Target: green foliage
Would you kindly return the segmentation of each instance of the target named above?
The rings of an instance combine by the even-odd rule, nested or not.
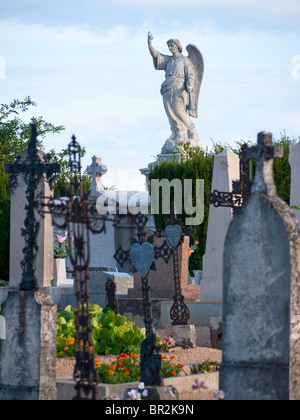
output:
[[[26,149],[30,138],[30,124],[22,121],[19,115],[28,111],[30,107],[37,107],[36,103],[29,97],[27,97],[23,100],[14,100],[9,104],[0,104],[0,167],[3,167],[7,163],[13,163],[16,156]],[[37,126],[39,137],[43,139],[49,133],[59,133],[64,130],[64,126],[56,126],[47,122],[41,117],[32,117],[29,123],[35,123]],[[39,148],[43,149],[42,141],[40,141],[38,145]]]
[[[219,371],[220,367],[219,363],[215,362],[217,361],[206,360],[202,362],[202,363],[194,365],[191,366],[191,374],[199,374],[210,373]]]
[[[192,150],[188,145],[184,145],[184,154],[179,162],[174,158],[174,162],[163,162],[153,168],[148,179],[167,179],[170,181],[177,179],[184,181],[184,179],[193,179],[193,206],[195,202],[196,193],[195,189],[196,185],[196,179],[204,179],[204,221],[201,225],[192,227],[196,230],[195,235],[191,237],[191,243],[198,239],[199,243],[197,248],[190,258],[190,270],[199,269],[202,265],[202,256],[205,252],[209,207],[208,196],[211,191],[214,155],[222,151],[222,146],[215,143],[213,151],[208,152],[208,150],[204,151],[198,148]],[[161,229],[165,227],[165,223],[169,216],[164,214],[154,215],[156,228]],[[190,216],[185,213],[183,204],[183,215],[177,215],[185,224],[185,218]],[[174,192],[171,188],[171,201],[174,201]],[[160,196],[160,203],[162,201]]]
[[[51,156],[51,161],[59,163],[61,166],[61,173],[57,175],[56,179],[54,183],[54,197],[57,198],[62,197],[67,195],[70,189],[70,185],[69,168],[70,170],[69,162],[69,158],[67,149],[63,149],[62,151],[58,153],[54,150],[50,150]],[[82,176],[83,190],[85,193],[90,189],[91,183],[91,176],[84,172]],[[83,154],[86,154],[86,149],[83,147]]]
[[[8,281],[4,280],[0,280],[0,287],[4,287],[8,286]]]
[[[196,183],[195,179],[204,179],[204,220],[202,224],[198,226],[192,226],[197,231],[191,238],[190,244],[193,244],[195,240],[199,240],[199,244],[192,254],[189,261],[189,268],[191,272],[196,269],[202,269],[202,258],[205,253],[209,210],[208,196],[211,191],[213,171],[214,157],[218,154],[225,150],[230,150],[235,153],[239,154],[242,146],[245,142],[240,141],[233,147],[227,144],[213,143],[212,149],[203,151],[199,148],[191,148],[189,143],[182,145],[179,162],[174,156],[173,162],[163,162],[155,165],[149,176],[150,182],[153,178],[159,180],[166,179],[170,181],[177,179],[181,179],[184,191],[184,179],[193,179],[193,205],[196,205],[196,193],[195,189]],[[285,200],[289,205],[290,195],[291,173],[289,162],[289,146],[299,140],[289,137],[284,133],[279,140],[274,141],[274,145],[279,145],[284,147],[284,159],[274,159],[274,179],[277,189],[277,194]],[[160,213],[154,216],[156,228],[161,229],[165,227],[165,223],[169,216],[162,214],[162,210],[160,207]],[[182,221],[184,225],[186,217],[191,217],[183,211],[183,215],[177,215]],[[252,173],[255,174],[255,160],[252,160]],[[174,192],[171,187],[171,201],[174,200]],[[249,147],[254,146],[254,143],[247,142]],[[160,204],[162,200],[162,191],[160,191]]]
[[[140,350],[141,343],[145,337],[145,332],[135,325],[130,319],[120,315],[116,315],[112,310],[106,308],[102,309],[97,305],[90,305],[90,312],[92,316],[91,322],[93,329],[93,339],[95,352],[99,355],[110,355],[108,354],[118,355],[122,353],[135,350],[137,354]],[[58,313],[58,317],[57,322],[58,326],[57,335],[57,352],[58,356],[75,356],[75,341],[76,337],[75,318],[75,314],[76,308],[69,306],[63,311]]]
[[[36,107],[36,103],[32,101],[30,97],[27,97],[23,100],[13,100],[10,104],[0,104],[0,233],[1,237],[0,248],[0,277],[8,281],[9,271],[9,252],[10,218],[10,204],[9,175],[5,173],[5,164],[14,162],[17,155],[27,148],[30,137],[30,125],[22,120],[19,116],[31,108]],[[60,133],[65,127],[54,125],[45,121],[42,117],[32,117],[30,122],[37,124],[40,139],[44,138],[49,133]],[[42,139],[38,142],[38,148],[43,149]]]
[[[299,204],[294,205],[296,206],[291,206],[291,208],[296,210],[300,211],[300,207]]]
[[[0,278],[8,281],[9,277],[9,246],[10,240],[9,236],[10,228],[10,200],[8,184],[8,175],[3,172],[0,167],[0,232],[1,236],[0,247]]]
[[[97,370],[99,375],[99,379],[101,383],[118,384],[118,383],[139,382],[141,375],[140,366],[140,362],[135,354],[123,354],[117,358],[117,360],[108,364],[98,362],[98,366]],[[172,359],[168,360],[164,357],[163,359],[161,373],[162,378],[174,377],[179,375],[183,368],[182,365],[173,363]]]

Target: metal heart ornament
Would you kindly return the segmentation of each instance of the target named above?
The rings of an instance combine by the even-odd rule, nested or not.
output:
[[[166,238],[172,247],[175,248],[177,247],[181,239],[182,235],[182,229],[180,225],[178,224],[174,224],[176,225],[168,225],[165,229]]]
[[[153,245],[148,242],[145,242],[141,245],[137,243],[133,244],[130,250],[130,257],[133,264],[138,271],[141,275],[142,277],[146,277],[154,260],[154,250]]]

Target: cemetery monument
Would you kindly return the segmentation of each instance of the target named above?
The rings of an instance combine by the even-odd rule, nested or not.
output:
[[[230,226],[226,237],[224,257],[223,312],[223,360],[220,373],[220,387],[228,400],[288,400],[290,396],[290,374],[297,383],[299,366],[295,352],[290,355],[290,313],[298,309],[290,305],[291,301],[291,289],[295,288],[299,282],[299,247],[291,238],[291,231],[299,233],[299,226],[295,218],[291,222],[290,208],[277,196],[273,178],[273,158],[283,157],[283,148],[272,146],[272,134],[263,132],[258,135],[258,146],[249,149],[249,157],[256,159],[256,174],[250,197]]]

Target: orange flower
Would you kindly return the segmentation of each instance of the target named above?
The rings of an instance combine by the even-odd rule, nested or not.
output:
[[[174,370],[170,373],[174,376],[176,376],[176,372]]]
[[[181,369],[183,369],[183,365],[182,364],[178,364],[178,367]]]
[[[130,373],[129,369],[125,369],[124,372],[125,374],[129,375]]]
[[[163,361],[167,361],[167,357],[163,356],[162,359]]]
[[[67,341],[70,345],[74,344],[75,339],[73,338],[69,338]]]
[[[138,356],[134,354],[129,354],[129,358],[138,358]]]
[[[90,351],[93,351],[94,350],[93,346],[90,346]]]
[[[120,367],[120,370],[123,366],[123,363],[121,362],[120,361],[117,365],[119,369]]]
[[[126,354],[122,354],[123,359],[124,358],[127,358],[129,356]]]
[[[121,355],[117,357],[117,360],[122,360],[123,359],[122,355]]]
[[[95,363],[96,366],[100,366],[101,363],[100,360],[96,360]]]
[[[188,254],[189,258],[192,254],[192,250],[193,249],[189,248]]]
[[[171,356],[170,359],[170,360],[174,360],[175,358],[175,356]]]
[[[67,345],[64,349],[64,351],[68,351],[68,347]]]
[[[114,375],[115,372],[112,370],[108,370],[108,374],[110,375]]]

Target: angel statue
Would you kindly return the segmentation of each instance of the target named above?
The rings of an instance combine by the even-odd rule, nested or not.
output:
[[[194,44],[189,44],[186,48],[188,52],[188,57],[183,56],[181,43],[176,39],[170,39],[167,44],[172,55],[164,55],[155,50],[152,44],[153,36],[149,31],[148,36],[148,44],[150,53],[153,58],[154,66],[156,70],[165,70],[165,79],[161,87],[161,92],[166,113],[170,123],[171,131],[171,135],[162,148],[162,154],[166,154],[176,152],[176,148],[180,146],[180,142],[190,142],[192,147],[199,146],[199,139],[193,123],[189,117],[198,118],[198,99],[204,71],[204,63],[202,55],[198,48]]]

